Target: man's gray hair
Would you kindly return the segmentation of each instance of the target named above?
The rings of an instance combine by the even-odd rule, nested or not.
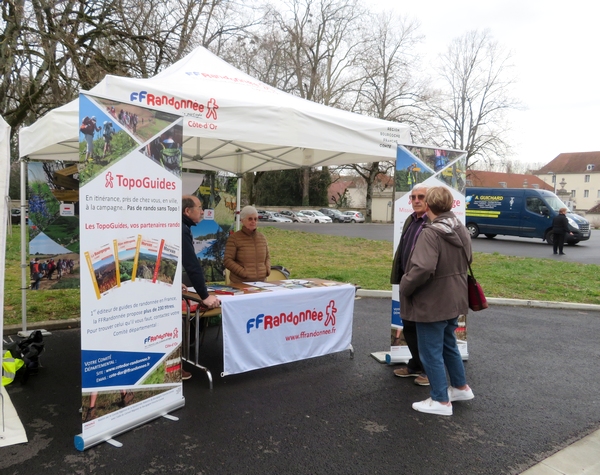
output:
[[[258,213],[255,207],[247,205],[240,212],[240,219],[242,220],[249,216],[254,215],[258,215]]]
[[[419,189],[423,189],[427,191],[430,187],[431,186],[421,183],[417,183],[419,184],[414,185],[412,189],[412,190]]]

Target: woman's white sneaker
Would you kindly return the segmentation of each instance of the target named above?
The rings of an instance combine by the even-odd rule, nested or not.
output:
[[[457,401],[465,401],[473,399],[474,397],[473,391],[469,388],[464,390],[461,390],[450,386],[448,390],[448,394],[450,402]]]
[[[437,401],[435,401],[430,398],[423,401],[413,403],[412,408],[417,411],[420,412],[438,415],[451,416],[453,412],[452,409],[452,405],[444,405]]]

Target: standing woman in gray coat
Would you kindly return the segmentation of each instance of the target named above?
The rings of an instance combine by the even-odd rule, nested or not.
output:
[[[426,211],[430,221],[419,235],[400,283],[400,304],[403,314],[408,320],[416,322],[420,358],[430,382],[430,398],[413,404],[413,409],[426,413],[448,416],[452,415],[452,401],[463,401],[473,399],[474,395],[466,381],[465,370],[456,340],[455,331],[458,326],[458,316],[468,313],[467,268],[472,259],[470,236],[465,227],[452,211],[454,199],[447,187],[431,187],[425,195]],[[446,378],[446,369],[450,379],[450,388]]]

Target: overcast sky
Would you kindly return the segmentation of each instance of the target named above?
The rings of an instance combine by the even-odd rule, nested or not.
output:
[[[514,130],[510,139],[516,153],[512,158],[533,163],[545,164],[564,152],[600,151],[600,32],[598,26],[598,3],[588,0],[575,0],[560,3],[552,0],[445,0],[365,0],[370,7],[390,9],[419,20],[424,40],[423,52],[427,55],[424,64],[431,63],[439,53],[445,51],[451,40],[473,29],[489,29],[493,37],[513,53],[514,70],[517,80],[514,96],[525,105],[526,110],[512,113],[509,117]]]

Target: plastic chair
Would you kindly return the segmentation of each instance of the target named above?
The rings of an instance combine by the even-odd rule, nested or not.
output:
[[[267,276],[266,281],[268,282],[284,280],[288,279],[289,275],[289,272],[287,276],[282,270],[272,267],[271,272],[269,276]]]

